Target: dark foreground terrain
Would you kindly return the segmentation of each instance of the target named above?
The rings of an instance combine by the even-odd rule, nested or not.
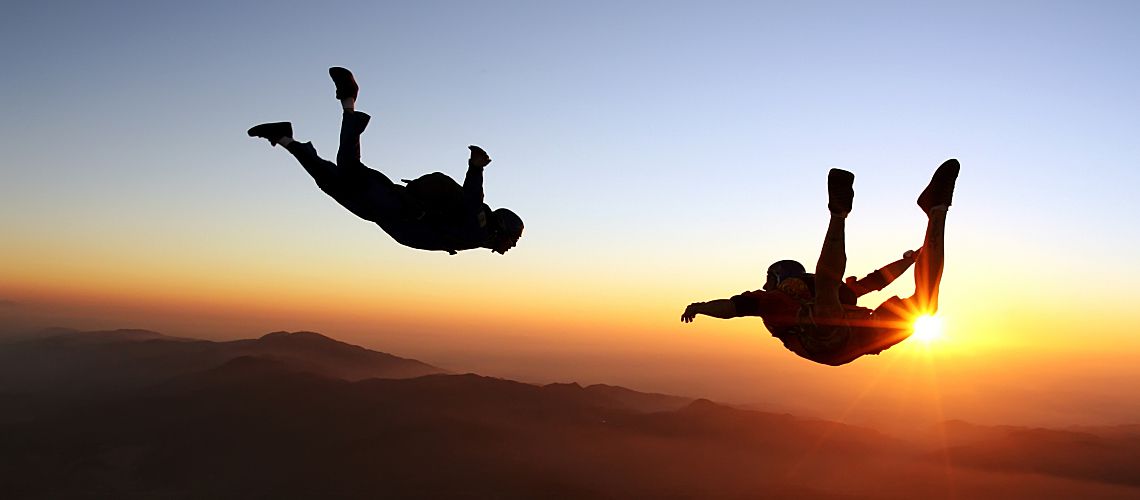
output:
[[[703,400],[641,393],[613,386],[535,385],[468,374],[456,376],[426,364],[341,343],[315,333],[276,333],[254,340],[219,343],[172,338],[145,331],[83,332],[56,330],[0,344],[0,498],[822,498],[1140,498],[1140,430],[1133,426],[1058,430],[979,426],[951,421],[937,429],[938,446],[904,442],[870,429],[735,408]]]

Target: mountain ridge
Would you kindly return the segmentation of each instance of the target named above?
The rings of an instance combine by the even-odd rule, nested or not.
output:
[[[145,333],[123,331],[99,342],[46,341],[0,345],[0,376],[6,361],[37,354],[50,357],[40,371],[56,383],[90,389],[89,379],[120,383],[114,391],[72,393],[55,391],[0,392],[0,461],[0,489],[11,498],[107,497],[120,498],[352,497],[583,498],[671,497],[676,498],[909,498],[945,496],[948,467],[953,464],[954,491],[962,498],[1134,498],[1140,493],[1138,444],[1130,426],[1112,427],[1099,434],[1083,429],[1056,430],[944,422],[946,435],[935,447],[916,445],[870,429],[838,422],[739,408],[708,400],[640,392],[619,386],[570,382],[540,385],[471,373],[435,373],[403,378],[352,378],[352,373],[324,368],[333,361],[406,359],[338,341],[315,332],[275,332],[234,342],[170,341]],[[118,367],[117,378],[78,369]],[[154,372],[155,361],[178,369]],[[141,376],[149,383],[124,383]],[[216,356],[221,343],[227,356]]]
[[[314,373],[351,380],[370,378],[407,378],[448,371],[426,363],[342,342],[314,332],[272,332],[255,339],[243,339],[219,342],[166,336],[157,332],[135,329],[88,331],[55,329],[47,333],[0,345],[0,391],[17,392],[24,390],[65,394],[98,394],[134,389],[158,383],[175,376],[219,365],[240,356],[256,356],[275,359]]]

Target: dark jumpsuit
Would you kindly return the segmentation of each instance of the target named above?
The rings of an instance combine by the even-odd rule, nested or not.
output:
[[[421,250],[441,250],[451,252],[488,246],[492,239],[489,218],[493,217],[491,210],[483,201],[483,167],[469,166],[463,184],[462,214],[443,220],[425,211],[425,207],[409,194],[403,185],[395,184],[385,174],[361,164],[360,137],[367,125],[369,116],[356,111],[343,113],[337,160],[335,164],[320,157],[311,143],[292,142],[286,147],[313,178],[319,188],[356,216],[375,223],[400,244]]]
[[[897,297],[890,298],[874,310],[855,306],[857,298],[872,291],[880,290],[892,281],[882,271],[876,271],[861,280],[850,281],[840,286],[839,295],[846,313],[843,319],[826,321],[813,318],[811,314],[811,298],[815,295],[813,274],[807,274],[782,281],[775,291],[748,291],[731,298],[739,316],[758,316],[762,318],[767,329],[784,344],[785,348],[804,358],[823,364],[837,366],[848,363],[864,355],[877,354],[910,336],[910,327],[903,301]]]

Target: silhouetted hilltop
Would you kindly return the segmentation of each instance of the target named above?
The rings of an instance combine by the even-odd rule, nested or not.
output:
[[[318,343],[332,342],[339,343],[340,342],[318,333],[309,331],[300,331],[294,332],[280,331],[264,334],[259,340],[266,341],[305,342]]]
[[[257,340],[242,340],[225,343],[234,352],[243,355],[265,356],[295,364],[314,372],[348,380],[358,380],[368,378],[408,378],[447,372],[442,369],[416,360],[412,360],[338,341],[314,332],[281,332],[268,333]]]
[[[0,392],[20,392],[70,394],[84,396],[134,389],[156,384],[176,376],[215,367],[237,357],[252,356],[275,359],[301,370],[349,380],[368,378],[408,378],[446,371],[416,360],[407,359],[345,343],[311,332],[274,332],[257,339],[217,342],[170,337],[146,330],[120,330],[91,332],[57,329],[19,341],[0,344]]]

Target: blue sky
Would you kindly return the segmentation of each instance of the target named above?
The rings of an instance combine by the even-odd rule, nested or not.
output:
[[[849,274],[863,274],[920,243],[925,219],[913,202],[935,167],[948,157],[960,158],[964,167],[948,225],[948,262],[943,294],[944,313],[971,327],[1058,311],[1048,336],[1063,352],[1067,328],[1095,318],[1097,333],[1140,350],[1131,335],[1140,319],[1131,303],[1140,268],[1135,259],[1140,120],[1136,2],[200,2],[22,2],[5,6],[0,21],[0,132],[6,153],[0,163],[0,233],[0,299],[22,302],[85,283],[175,297],[177,289],[254,291],[265,300],[359,302],[361,317],[436,317],[407,307],[462,303],[482,312],[455,314],[490,331],[541,325],[512,317],[519,311],[595,318],[599,351],[619,337],[671,339],[683,333],[675,319],[686,302],[757,288],[768,262],[790,257],[813,263],[827,218],[824,179],[830,166],[856,172],[856,205],[848,226]],[[399,247],[369,223],[357,220],[319,192],[287,153],[244,135],[249,125],[290,119],[300,140],[310,140],[328,158],[335,154],[339,110],[326,70],[335,64],[353,69],[362,87],[358,108],[374,116],[363,142],[365,163],[399,179],[437,170],[461,176],[469,143],[483,145],[495,160],[487,172],[487,203],[512,208],[527,221],[527,233],[511,254],[428,254]],[[210,322],[195,317],[224,336],[250,336],[274,329],[321,328],[321,321],[278,324],[270,317]],[[703,323],[709,344],[731,343],[721,323]],[[757,324],[750,324],[758,352],[776,353]],[[185,331],[148,315],[131,325]],[[1010,332],[1022,346],[1034,346],[1038,331]],[[570,341],[546,332],[529,341],[557,346]],[[340,334],[364,343],[371,324]],[[414,338],[398,345],[416,353]]]

